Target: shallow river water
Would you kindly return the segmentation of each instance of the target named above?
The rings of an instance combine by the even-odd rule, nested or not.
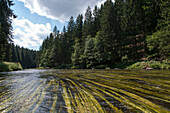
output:
[[[6,72],[0,73],[0,112],[5,113],[70,113],[170,113],[170,71],[141,71],[119,70],[37,70],[31,69],[33,70],[27,70],[10,72]]]

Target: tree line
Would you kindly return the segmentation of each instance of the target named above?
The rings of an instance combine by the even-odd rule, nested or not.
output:
[[[11,8],[14,4],[12,0],[0,0],[0,64],[2,61],[15,62],[20,62],[23,68],[35,68],[36,66],[36,56],[37,52],[32,50],[27,49],[22,47],[22,48],[18,46],[14,46],[13,42],[12,29],[12,18],[16,18],[17,16],[14,14],[12,9]]]
[[[12,37],[12,24],[11,26],[12,21],[11,19],[12,17],[16,18],[16,15],[12,12],[14,11],[9,8],[14,5],[12,1],[10,0],[0,0],[0,62],[5,61],[10,61],[11,55],[12,55],[11,52],[11,48],[10,43],[11,43],[13,38]]]
[[[93,10],[89,7],[87,9],[85,15],[79,14],[75,21],[73,17],[70,18],[67,26],[64,26],[62,32],[59,31],[55,25],[53,32],[44,40],[42,45],[38,54],[38,58],[37,64],[41,67],[55,67],[59,65],[66,64],[71,64],[79,68],[92,68],[99,65],[113,65],[126,62],[132,62],[140,60],[143,58],[158,60],[168,59],[170,51],[169,42],[170,41],[169,34],[169,8],[168,6],[170,1],[162,0],[115,0],[114,4],[111,0],[106,0],[106,2],[99,7],[95,6]]]
[[[20,47],[16,45],[16,47],[13,43],[11,46],[11,52],[12,56],[10,61],[13,62],[19,62],[22,66],[23,69],[26,69],[38,67],[36,65],[36,59],[37,51],[28,49],[26,48]]]
[[[133,62],[141,60],[145,58],[149,59],[157,60],[161,61],[165,59],[169,59],[170,53],[170,38],[169,34],[170,24],[169,1],[165,0],[115,0],[114,4],[111,0],[106,0],[104,4],[99,7],[95,6],[93,10],[89,7],[87,9],[85,15],[79,14],[75,21],[73,17],[70,18],[67,26],[64,26],[62,31],[58,31],[57,26],[54,27],[52,34],[51,32],[44,41],[39,51],[35,51],[24,48],[18,46],[14,46],[12,39],[12,34],[11,17],[16,18],[16,16],[10,8],[14,3],[10,0],[0,0],[0,62],[7,61],[20,62],[24,68],[41,67],[56,67],[65,64],[70,64],[77,68],[91,68],[102,65],[108,65],[110,66],[123,63],[129,62]]]

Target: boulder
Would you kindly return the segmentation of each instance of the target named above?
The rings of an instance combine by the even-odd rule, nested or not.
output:
[[[147,67],[146,70],[153,70],[153,68]]]

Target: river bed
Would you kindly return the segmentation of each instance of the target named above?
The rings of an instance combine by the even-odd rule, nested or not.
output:
[[[170,71],[141,71],[119,70],[40,70],[32,69],[28,70],[9,72],[0,73],[0,112],[5,113],[68,113],[72,113],[76,112],[81,113],[119,113],[123,112],[128,113],[150,113],[148,112],[166,113],[170,112]]]

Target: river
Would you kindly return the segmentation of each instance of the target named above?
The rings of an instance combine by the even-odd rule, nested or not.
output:
[[[141,71],[119,70],[40,70],[32,69],[28,70],[9,72],[4,72],[0,73],[0,112],[5,113],[57,113],[72,113],[76,112],[83,113],[115,113],[113,112],[119,113],[124,112],[128,113],[149,112],[166,113],[170,112],[170,71]]]

